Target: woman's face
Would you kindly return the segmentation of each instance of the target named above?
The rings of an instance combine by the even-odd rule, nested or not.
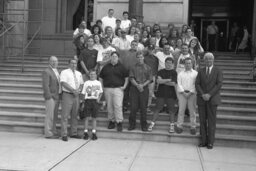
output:
[[[192,36],[192,30],[191,29],[187,29],[187,34],[188,36]]]
[[[179,48],[182,44],[182,41],[183,40],[179,39],[177,41],[177,45]]]
[[[82,44],[85,43],[85,40],[83,36],[81,36],[80,39],[80,41]]]
[[[110,26],[107,30],[107,35],[112,35],[112,28]]]
[[[99,33],[99,29],[100,28],[96,27],[94,29],[94,34],[98,34]]]
[[[143,37],[147,38],[146,37],[148,36],[148,32],[147,31],[143,31],[143,35],[142,33]]]
[[[120,37],[121,37],[121,29],[118,29],[117,32],[117,36]]]
[[[184,25],[183,28],[183,32],[185,32],[187,28],[187,25]]]
[[[172,32],[172,37],[176,37],[177,33],[176,29],[175,31],[174,29]]]
[[[131,27],[130,34],[134,35],[133,34],[135,33],[136,29],[135,27]]]
[[[161,42],[162,44],[163,45],[169,42],[168,41],[166,38],[162,38]]]
[[[192,40],[191,43],[191,47],[193,48],[197,45],[197,41],[196,40]]]
[[[171,40],[170,43],[171,46],[174,47],[176,46],[176,44],[175,40]]]
[[[97,44],[100,40],[100,39],[98,35],[97,34],[94,38],[94,40]]]

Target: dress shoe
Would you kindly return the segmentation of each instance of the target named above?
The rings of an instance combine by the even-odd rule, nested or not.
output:
[[[118,124],[117,122],[117,130],[118,132],[122,132],[123,129],[122,124],[120,121]]]
[[[88,140],[89,138],[89,136],[87,132],[84,132],[83,140],[84,138],[84,140]]]
[[[82,139],[81,138],[80,136],[76,134],[77,135],[71,135],[70,138]]]
[[[144,132],[147,132],[148,130],[148,128],[147,127],[143,127],[140,129]]]
[[[176,125],[175,130],[177,134],[181,134],[183,131],[183,129],[177,126]]]
[[[196,135],[196,128],[191,128],[190,131],[191,136],[192,135]]]
[[[135,129],[135,126],[130,125],[128,128],[128,131],[131,131]]]
[[[92,140],[97,140],[98,139],[96,135],[96,133],[92,133]]]
[[[108,127],[108,129],[114,129],[115,127],[115,122],[110,121]]]
[[[207,147],[207,149],[213,149],[213,144],[208,144]]]
[[[206,147],[208,145],[206,144],[201,143],[197,146],[200,147]]]
[[[59,139],[59,136],[55,135],[51,135],[53,136],[45,137],[47,139]]]
[[[64,141],[68,141],[68,137],[67,136],[63,136],[62,139]]]

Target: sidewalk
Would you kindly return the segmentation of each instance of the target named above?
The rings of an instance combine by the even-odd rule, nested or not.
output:
[[[32,134],[0,132],[0,170],[19,170],[44,171],[48,170],[59,171],[132,171],[256,171],[256,149],[245,149],[221,147],[215,147],[211,150],[204,148],[198,148],[194,145],[188,144],[160,143],[144,141],[135,141],[104,139],[100,138],[96,141],[86,140],[69,139],[68,143],[60,140],[53,140],[45,139],[42,135]]]

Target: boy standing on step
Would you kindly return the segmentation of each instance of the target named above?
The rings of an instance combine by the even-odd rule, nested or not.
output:
[[[99,107],[98,106],[100,100],[103,92],[101,82],[97,80],[97,77],[96,70],[90,70],[89,73],[90,80],[89,80],[85,82],[81,93],[84,95],[84,110],[85,120],[84,137],[83,137],[86,141],[89,137],[88,132],[88,123],[89,117],[92,117],[92,140],[96,140],[97,139],[96,132],[96,124],[97,120],[96,120],[98,112]]]

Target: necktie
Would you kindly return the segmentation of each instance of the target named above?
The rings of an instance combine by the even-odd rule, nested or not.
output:
[[[76,89],[80,88],[79,87],[79,85],[78,80],[76,76],[75,71],[73,71],[73,73],[75,84]]]
[[[206,74],[207,78],[209,78],[210,72],[209,66],[208,68],[207,66],[207,70]]]

